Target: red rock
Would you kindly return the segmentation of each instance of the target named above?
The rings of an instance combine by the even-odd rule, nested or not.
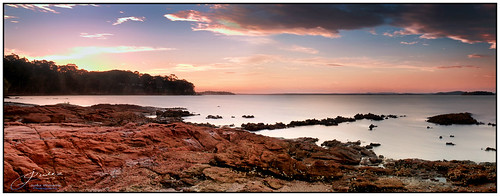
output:
[[[202,127],[181,123],[165,124],[145,123],[144,119],[138,114],[147,110],[132,106],[101,105],[93,107],[83,107],[64,105],[51,106],[18,108],[6,106],[7,116],[19,115],[20,119],[29,116],[40,118],[40,122],[50,121],[54,124],[28,123],[30,124],[4,123],[4,192],[79,192],[102,191],[106,192],[129,191],[149,192],[166,191],[225,191],[264,192],[284,189],[285,184],[303,181],[305,189],[313,183],[334,184],[334,190],[359,192],[368,191],[382,192],[405,191],[415,192],[422,191],[496,191],[496,164],[478,164],[467,162],[436,162],[408,159],[385,163],[385,169],[370,167],[358,167],[361,158],[375,160],[376,155],[355,143],[337,143],[327,148],[317,146],[315,138],[303,138],[288,140],[267,137],[235,129]],[[420,175],[434,175],[443,174],[452,182],[449,189],[422,189],[407,186],[401,182],[400,176],[407,178],[420,179]],[[48,174],[53,173],[58,175],[47,175],[39,181],[31,181],[27,185],[42,183],[57,186],[56,190],[40,190],[27,186],[17,190],[11,189],[10,185],[21,176],[28,175],[35,170],[39,174]],[[125,125],[119,127],[105,126],[93,124],[89,119],[97,120],[103,124]],[[387,175],[396,175],[389,179]]]

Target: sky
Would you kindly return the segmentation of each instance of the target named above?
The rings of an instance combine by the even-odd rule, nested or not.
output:
[[[196,91],[228,91],[238,93],[352,93],[383,92],[416,93],[454,91],[496,91],[496,4],[4,4],[4,56],[13,53],[31,60],[51,60],[58,65],[75,64],[81,69],[92,71],[121,70],[137,71],[154,75],[167,75],[174,74],[193,83]]]

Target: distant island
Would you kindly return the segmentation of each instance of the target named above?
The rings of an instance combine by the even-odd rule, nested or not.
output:
[[[197,92],[198,95],[235,95],[235,93],[224,91],[205,91],[201,92]]]
[[[173,74],[166,76],[154,76],[137,72],[120,70],[102,71],[89,71],[82,69],[73,64],[58,66],[53,61],[39,60],[30,61],[15,54],[4,56],[4,96],[15,95],[195,95],[194,84],[183,79],[179,79]]]

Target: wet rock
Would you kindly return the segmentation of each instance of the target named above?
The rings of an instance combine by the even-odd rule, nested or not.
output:
[[[487,125],[495,127],[497,125],[494,123],[488,123]]]
[[[167,118],[170,117],[181,117],[191,116],[195,115],[191,113],[190,112],[185,110],[182,108],[172,108],[164,111],[158,110],[156,112],[157,117]]]
[[[377,147],[382,145],[379,143],[370,143],[369,145],[373,147]]]
[[[429,117],[428,118],[427,122],[429,122],[441,125],[463,124],[479,124],[479,122],[473,118],[471,113],[464,112],[466,113],[457,113],[445,114]]]
[[[370,113],[366,114],[357,114],[353,117],[357,120],[366,119],[375,120],[377,121],[384,120],[384,117]]]
[[[209,115],[205,118],[208,119],[221,119],[224,117],[217,115]]]
[[[484,150],[487,151],[496,151],[496,149],[494,148],[488,147]]]
[[[393,178],[381,178],[374,180],[361,177],[353,181],[350,187],[349,188],[348,192],[401,192],[405,191],[404,185],[400,180]]]

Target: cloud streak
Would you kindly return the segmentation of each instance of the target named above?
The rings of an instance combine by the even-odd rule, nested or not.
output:
[[[417,41],[409,42],[401,41],[403,42],[399,42],[402,44],[407,45],[413,45],[419,43]]]
[[[80,37],[89,38],[103,39],[107,39],[109,35],[110,36],[113,36],[113,34],[105,33],[96,34],[80,33]]]
[[[129,16],[131,17],[126,17],[118,18],[115,23],[111,24],[114,25],[118,25],[128,21],[133,21],[144,22],[145,18],[146,17],[139,17]]]
[[[143,46],[118,46],[116,47],[78,47],[72,48],[72,52],[70,54],[62,55],[51,55],[40,57],[35,57],[36,59],[55,60],[63,60],[80,59],[90,55],[105,54],[109,53],[113,54],[120,53],[143,52],[159,51],[163,51],[176,50],[173,48],[159,48]]]
[[[284,50],[286,50],[296,52],[311,54],[318,54],[319,52],[319,51],[313,48],[304,47],[296,45],[294,45],[288,48],[284,48]]]
[[[13,16],[4,15],[4,19],[14,19],[19,17]]]
[[[455,65],[453,66],[439,66],[435,68],[440,69],[455,69],[470,68],[476,68],[476,69],[480,68],[480,67],[472,65]]]
[[[489,57],[489,55],[475,54],[470,54],[469,53],[468,58],[482,58]]]
[[[52,8],[56,7],[59,8],[72,9],[77,6],[91,6],[98,7],[98,5],[92,4],[6,4],[7,6],[15,8],[22,8],[27,9],[38,12],[50,13],[54,13],[56,14],[61,13]]]

